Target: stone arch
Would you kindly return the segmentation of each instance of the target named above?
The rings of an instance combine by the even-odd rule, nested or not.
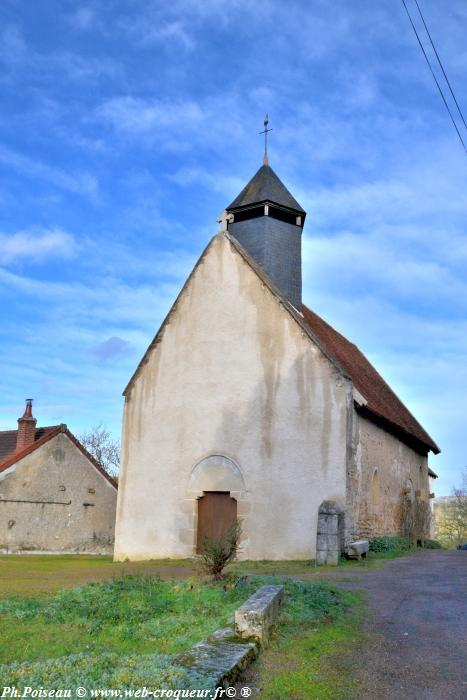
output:
[[[377,468],[375,468],[372,479],[371,484],[371,501],[372,509],[374,513],[378,513],[380,508],[381,494],[381,488],[379,472]]]
[[[199,497],[206,491],[215,491],[230,492],[232,496],[238,498],[245,489],[244,479],[239,467],[232,459],[220,454],[215,454],[207,457],[198,462],[192,470],[189,485],[189,491]]]
[[[179,531],[180,540],[191,550],[187,554],[195,554],[197,547],[198,515],[198,499],[202,498],[205,494],[214,492],[227,493],[237,502],[237,516],[242,524],[242,558],[248,558],[248,517],[250,510],[250,501],[243,474],[238,464],[231,458],[225,455],[216,453],[207,456],[196,463],[190,471],[186,484],[185,497],[180,500],[179,521],[183,524]]]

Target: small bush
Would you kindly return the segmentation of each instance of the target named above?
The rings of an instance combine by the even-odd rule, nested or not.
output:
[[[372,552],[377,552],[409,551],[412,547],[412,546],[408,538],[397,536],[380,536],[369,539],[369,547]]]
[[[423,548],[432,549],[442,549],[442,546],[440,542],[436,540],[428,539],[423,541],[423,545],[422,543]]]
[[[229,563],[235,559],[239,546],[240,539],[242,531],[240,522],[238,522],[230,528],[217,540],[212,540],[206,537],[203,540],[203,553],[198,556],[196,561],[199,569],[204,573],[212,576],[215,580],[219,580],[223,578],[223,570]]]

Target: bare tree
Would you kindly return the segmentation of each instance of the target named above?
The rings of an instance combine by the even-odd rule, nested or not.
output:
[[[436,533],[438,539],[444,544],[448,546],[454,547],[467,541],[467,466],[464,470],[461,486],[452,490],[451,496],[435,504],[435,511]]]
[[[118,477],[120,462],[120,445],[119,441],[114,439],[110,433],[102,423],[93,427],[88,431],[80,434],[79,439],[81,443],[101,466],[113,477]]]

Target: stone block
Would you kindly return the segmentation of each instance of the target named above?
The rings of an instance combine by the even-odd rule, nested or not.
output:
[[[339,538],[337,534],[326,534],[325,537],[326,544],[326,548],[329,550],[338,550],[339,548]]]
[[[258,640],[264,644],[268,639],[271,627],[275,622],[277,618],[280,604],[283,598],[284,592],[284,587],[279,585],[269,585],[261,588],[254,594],[239,608],[235,611],[235,625],[237,633],[244,638],[253,638]]]
[[[319,565],[325,565],[327,562],[328,551],[325,549],[321,550],[317,550],[316,555],[316,563]]]
[[[337,515],[333,515],[328,517],[326,525],[326,529],[328,534],[332,534],[337,535],[339,530],[339,522],[338,517]]]
[[[351,543],[350,544],[347,549],[347,557],[352,558],[361,559],[362,557],[366,557],[369,551],[369,544],[368,540],[359,540]]]
[[[335,550],[329,550],[326,554],[326,561],[325,563],[329,565],[336,566],[338,565],[339,561],[340,554],[338,550],[337,549]]]
[[[317,536],[317,551],[326,551],[327,549],[327,534],[325,533],[319,533]]]
[[[211,637],[196,644],[186,653],[178,657],[178,662],[200,676],[209,678],[215,687],[224,687],[231,686],[248,666],[254,661],[258,654],[258,646],[252,642],[246,642],[237,638],[233,628],[224,628],[215,632]]]

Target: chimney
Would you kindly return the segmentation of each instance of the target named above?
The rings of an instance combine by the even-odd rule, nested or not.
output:
[[[15,452],[19,452],[21,451],[33,443],[35,439],[36,421],[32,414],[32,403],[33,399],[27,399],[25,411],[22,417],[18,419],[18,426],[16,448]]]

